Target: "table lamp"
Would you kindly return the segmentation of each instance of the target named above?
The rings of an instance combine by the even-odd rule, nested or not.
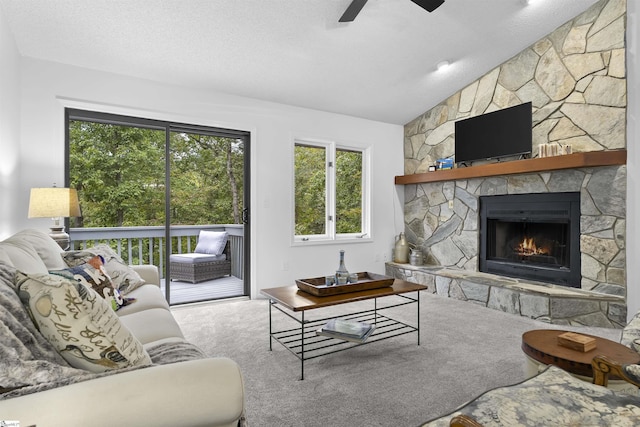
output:
[[[69,247],[70,241],[69,235],[65,232],[63,223],[61,225],[61,218],[80,216],[80,208],[76,189],[70,188],[59,188],[55,187],[49,188],[31,188],[28,218],[40,218],[49,217],[53,219],[54,223],[49,234],[53,240],[57,242],[60,247],[65,250]]]

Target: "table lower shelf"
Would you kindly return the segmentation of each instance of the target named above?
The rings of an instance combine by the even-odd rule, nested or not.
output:
[[[272,301],[269,309],[274,308],[298,322],[299,327],[270,332],[270,339],[281,344],[301,361],[301,379],[304,379],[304,361],[384,340],[408,334],[414,333],[418,334],[417,341],[420,345],[419,322],[419,300],[405,295],[396,295],[404,301],[399,303],[382,307],[376,307],[372,309],[336,316],[327,317],[305,321],[303,312],[301,320],[289,313]],[[317,334],[317,330],[323,326],[327,321],[336,318],[373,324],[375,328],[374,332],[362,343],[349,341]],[[416,326],[393,318],[379,311],[401,306],[409,304],[418,304]]]

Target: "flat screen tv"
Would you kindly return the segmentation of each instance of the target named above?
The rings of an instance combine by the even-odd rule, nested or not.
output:
[[[528,102],[515,106],[495,111],[481,115],[461,120],[455,122],[455,161],[459,164],[468,164],[473,161],[493,159],[510,156],[531,154],[532,148],[532,103]]]

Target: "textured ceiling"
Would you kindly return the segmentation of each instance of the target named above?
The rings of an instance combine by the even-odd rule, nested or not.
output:
[[[449,0],[432,13],[428,13],[409,0],[369,0],[353,23],[337,23],[350,0],[1,0],[0,6],[14,36],[20,53],[25,56],[189,87],[222,92],[397,124],[405,124],[594,4],[595,0]],[[452,62],[447,72],[436,72],[436,64],[444,60]]]

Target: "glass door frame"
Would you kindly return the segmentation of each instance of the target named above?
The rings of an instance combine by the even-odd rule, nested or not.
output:
[[[243,295],[251,297],[251,280],[250,273],[251,269],[250,248],[251,237],[250,208],[251,193],[250,166],[251,133],[247,131],[227,129],[210,126],[188,124],[163,120],[152,119],[79,109],[65,107],[65,186],[70,186],[70,148],[69,121],[74,120],[82,120],[97,123],[137,127],[155,130],[161,130],[165,132],[165,218],[164,222],[165,234],[165,246],[164,250],[165,268],[164,275],[167,282],[165,289],[165,298],[170,303],[170,265],[169,260],[171,253],[171,212],[170,153],[171,147],[170,140],[172,132],[183,132],[204,134],[242,140],[244,149],[242,211],[243,239]],[[66,227],[69,228],[69,222],[66,218]]]

